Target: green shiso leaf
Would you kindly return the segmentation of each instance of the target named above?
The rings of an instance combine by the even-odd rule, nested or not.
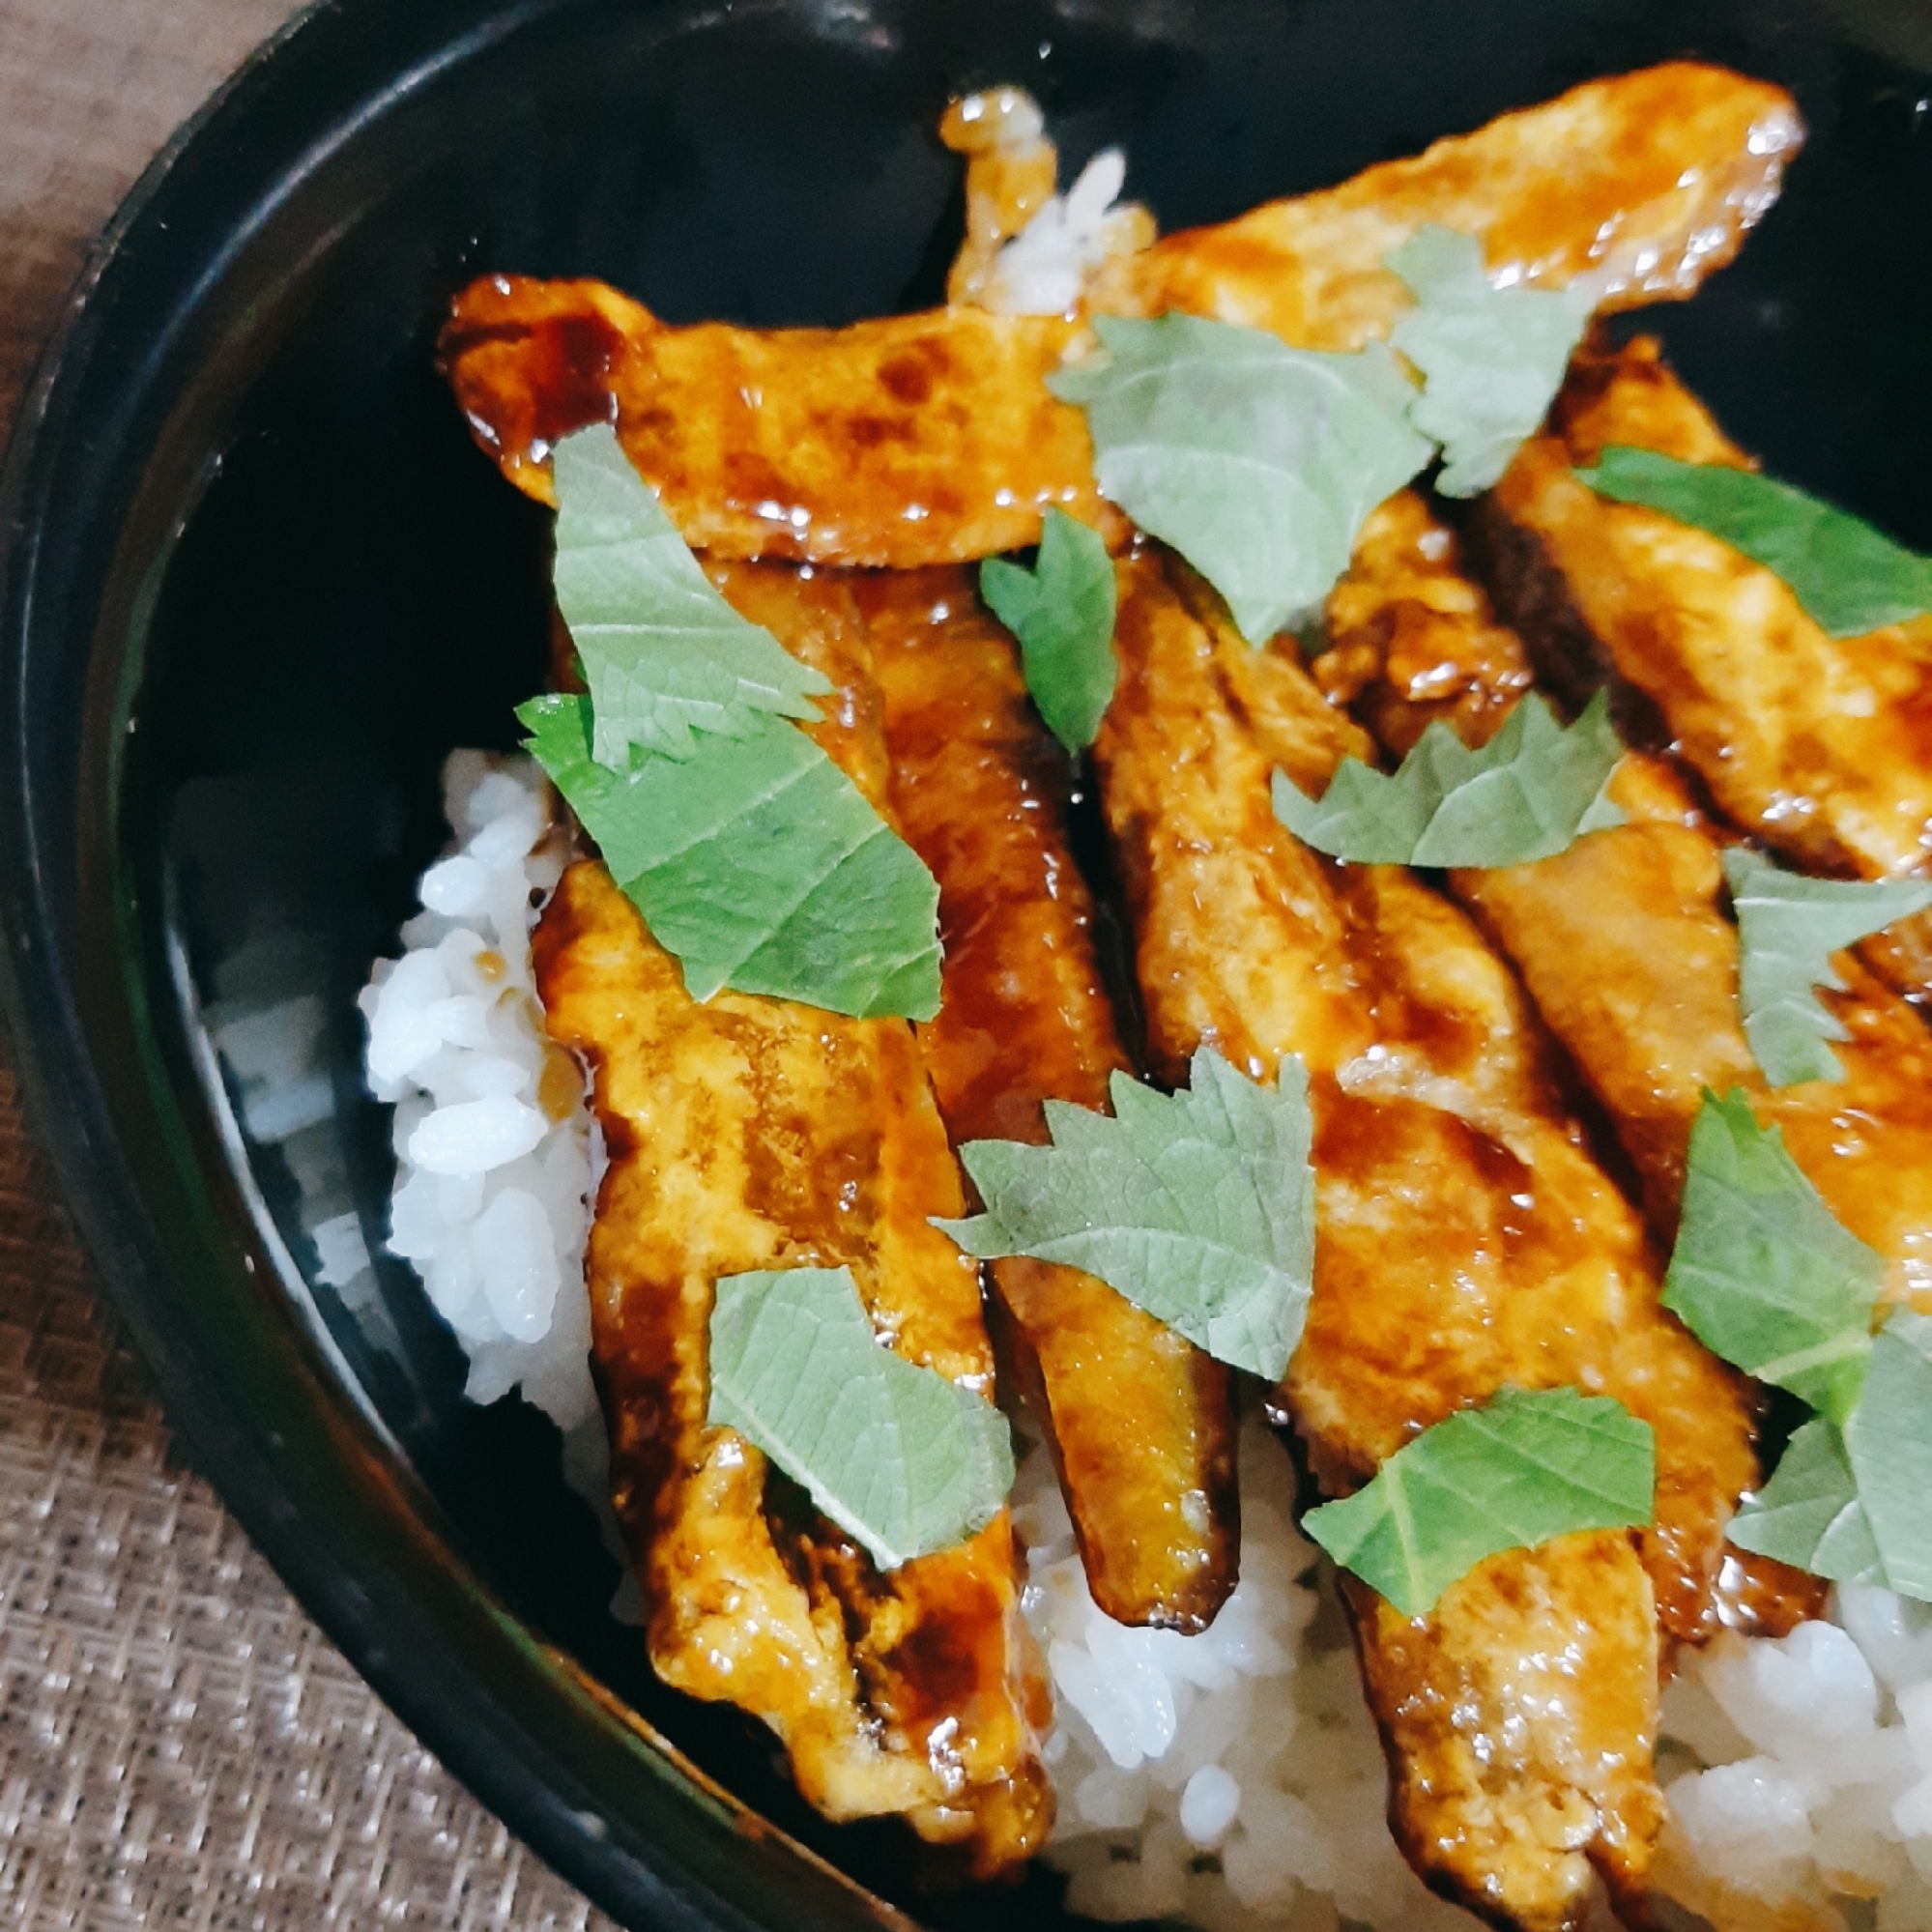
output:
[[[1741,1510],[1728,1531],[1732,1543],[1835,1581],[1873,1583],[1923,1601],[1932,1601],[1932,1319],[1897,1308],[1874,1339],[1862,1397],[1842,1428],[1820,1419],[1796,1431],[1770,1484]]]
[[[1841,1429],[1828,1421],[1817,1418],[1795,1430],[1769,1485],[1745,1501],[1728,1528],[1728,1540],[1742,1548],[1773,1558],[1831,1581],[1877,1584],[1882,1579],[1882,1567],[1869,1519],[1859,1497],[1857,1483]]]
[[[1653,1430],[1613,1399],[1585,1397],[1572,1387],[1534,1393],[1506,1388],[1483,1407],[1459,1410],[1399,1449],[1357,1494],[1308,1513],[1301,1527],[1337,1561],[1371,1586],[1406,1617],[1428,1613],[1446,1590],[1484,1559],[1502,1550],[1534,1546],[1569,1532],[1649,1525],[1654,1515],[1655,1454]]]
[[[981,564],[980,591],[990,609],[1019,638],[1024,679],[1043,719],[1069,753],[1077,755],[1092,742],[1114,688],[1117,667],[1111,648],[1116,597],[1113,565],[1100,534],[1055,507],[1048,507],[1034,569],[995,558]]]
[[[1841,1226],[1785,1148],[1778,1128],[1760,1128],[1741,1088],[1720,1101],[1707,1089],[1690,1136],[1681,1223],[1660,1299],[1716,1354],[1760,1379],[1789,1389],[1821,1414],[1843,1424],[1859,1399],[1873,1350],[1869,1329],[1883,1276],[1882,1257]]]
[[[1406,283],[1420,305],[1396,323],[1391,341],[1426,378],[1424,391],[1407,412],[1414,426],[1443,447],[1444,463],[1435,487],[1448,497],[1470,497],[1495,484],[1523,440],[1541,426],[1591,313],[1591,303],[1578,292],[1492,287],[1487,277],[1479,240],[1427,223],[1387,259],[1387,265]]]
[[[1155,321],[1101,317],[1094,322],[1104,352],[1048,379],[1054,395],[1084,408],[1095,449],[1098,484],[1141,529],[1172,545],[1222,593],[1243,637],[1257,645],[1322,601],[1347,565],[1353,540],[1368,513],[1423,469],[1433,450],[1404,417],[1414,391],[1385,344],[1348,355],[1296,350],[1261,331],[1173,313]]]
[[[606,423],[565,435],[556,446],[552,463],[558,501],[554,586],[558,606],[581,659],[593,708],[592,755],[619,772],[628,767],[630,748],[680,760],[694,756],[694,731],[742,737],[762,713],[808,719],[819,715],[808,699],[830,692],[830,681],[788,653],[767,631],[740,617],[713,587]]]
[[[703,1001],[722,988],[795,1000],[860,1017],[931,1018],[938,1009],[940,985],[937,882],[814,741],[779,716],[753,714],[741,737],[696,735],[688,759],[640,756],[621,773],[595,761],[591,748],[591,702],[578,696],[546,696],[520,706],[517,715],[533,735],[526,743],[596,842],[614,878],[641,910],[654,937],[680,960],[687,991]]]
[[[605,424],[562,439],[553,456],[559,508],[555,590],[591,688],[589,697],[539,698],[520,708],[532,751],[575,811],[660,942],[680,960],[687,991],[702,1001],[723,988],[793,999],[857,1016],[932,1017],[940,1000],[936,882],[824,752],[788,721],[817,715],[808,698],[830,690],[829,681],[787,653],[767,631],[741,619],[714,590]]]
[[[1842,1079],[1842,1066],[1825,1043],[1849,1037],[1845,1027],[1815,998],[1815,987],[1842,990],[1844,983],[1830,965],[1830,955],[1932,905],[1932,881],[1910,879],[1869,882],[1814,879],[1784,871],[1748,849],[1731,848],[1723,858],[1740,932],[1740,1005],[1744,1029],[1757,1062],[1772,1087]]]
[[[1858,636],[1932,612],[1932,560],[1898,545],[1862,521],[1797,488],[1752,472],[1723,466],[1686,463],[1652,449],[1610,445],[1601,451],[1596,468],[1576,470],[1578,478],[1604,497],[1652,508],[1718,537],[1781,578],[1815,622],[1832,637]]]
[[[819,1510],[860,1543],[882,1572],[963,1542],[994,1518],[1013,1485],[1014,1465],[1008,1426],[991,1402],[932,1370],[908,1362],[879,1341],[849,1268],[800,1268],[720,1278],[709,1328],[709,1423],[736,1428],[808,1492]]]
[[[1431,724],[1393,776],[1345,758],[1319,802],[1311,800],[1280,771],[1274,777],[1274,809],[1281,822],[1303,842],[1335,857],[1355,862],[1475,868],[1511,866],[1553,856],[1585,833],[1621,824],[1624,815],[1603,793],[1623,750],[1609,718],[1606,695],[1599,693],[1573,726],[1562,728],[1540,696],[1525,697],[1486,746],[1469,750],[1442,719]]]
[[[1272,1089],[1249,1081],[1208,1047],[1194,1054],[1190,1088],[1166,1097],[1116,1072],[1111,1081],[1112,1117],[1051,1100],[1046,1103],[1051,1146],[991,1140],[966,1143],[960,1154],[988,1209],[970,1220],[937,1222],[966,1252],[982,1259],[1023,1254],[1090,1272],[1216,1358],[1273,1380],[1283,1372],[1304,1326],[1312,1285],[1314,1199],[1306,1070],[1297,1057],[1283,1058]]]

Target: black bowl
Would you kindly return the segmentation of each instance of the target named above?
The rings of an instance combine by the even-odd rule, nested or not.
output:
[[[407,909],[411,878],[441,842],[435,771],[447,747],[508,742],[511,704],[541,681],[545,520],[477,455],[430,367],[430,343],[450,292],[486,269],[608,277],[671,318],[825,324],[935,300],[960,219],[958,169],[932,132],[950,92],[1011,77],[1041,94],[1070,169],[1105,141],[1126,142],[1133,188],[1173,228],[1326,182],[1593,75],[1681,53],[1716,58],[1795,87],[1813,134],[1782,203],[1742,259],[1691,305],[1646,314],[1734,432],[1785,475],[1932,544],[1932,400],[1922,325],[1932,306],[1932,27],[1912,0],[332,0],[268,46],[144,178],[101,245],[29,400],[5,478],[6,808],[0,855],[9,1006],[29,1101],[111,1293],[198,1459],[302,1600],[403,1716],[513,1827],[620,1918],[661,1926],[855,1925],[892,1913],[829,1860],[889,1896],[910,1896],[893,1831],[832,1832],[806,1816],[749,1726],[657,1688],[634,1633],[605,1612],[617,1568],[560,1479],[556,1433],[521,1401],[466,1405],[458,1351],[399,1262],[333,1287],[309,1230],[350,1212],[378,1254],[389,1164],[385,1115],[360,1091],[353,992]],[[1050,1923],[1056,1888],[1036,1875],[1009,1910]],[[928,1920],[970,1920],[971,1907],[921,1899]]]

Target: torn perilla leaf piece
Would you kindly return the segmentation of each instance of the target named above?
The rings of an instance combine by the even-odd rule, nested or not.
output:
[[[1019,640],[1024,682],[1044,721],[1068,753],[1076,756],[1092,742],[1113,691],[1117,669],[1112,650],[1115,589],[1113,563],[1099,533],[1052,505],[1045,511],[1042,536],[1032,571],[1002,559],[989,559],[981,564],[979,583],[984,602]]]
[[[1474,237],[1427,223],[1386,259],[1419,304],[1397,321],[1390,339],[1424,377],[1424,392],[1409,405],[1409,421],[1444,450],[1436,490],[1450,497],[1472,497],[1495,483],[1523,441],[1541,426],[1591,314],[1592,303],[1582,288],[1556,290],[1492,286],[1485,272],[1482,244]]]
[[[898,1355],[878,1338],[849,1267],[750,1272],[718,1280],[709,1329],[709,1423],[735,1428],[805,1489],[821,1512],[860,1543],[881,1572],[964,1542],[994,1518],[1012,1485],[1014,1465],[1008,1424],[987,1398]]]
[[[1312,1288],[1315,1197],[1306,1071],[1298,1057],[1283,1057],[1273,1088],[1248,1080],[1206,1046],[1192,1056],[1190,1088],[1166,1097],[1117,1071],[1110,1081],[1113,1117],[1051,1099],[1045,1102],[1052,1145],[985,1140],[965,1143],[959,1154],[987,1206],[976,1218],[937,1223],[968,1253],[983,1260],[1021,1255],[1081,1269],[1098,1278],[1216,1358],[1274,1381],[1283,1373],[1302,1332]]]
[[[1610,721],[1606,694],[1599,693],[1573,726],[1562,728],[1540,696],[1525,697],[1487,744],[1472,751],[1443,720],[1432,722],[1394,775],[1379,772],[1352,758],[1343,760],[1320,801],[1312,800],[1279,770],[1272,781],[1275,815],[1302,842],[1336,858],[1360,863],[1465,868],[1510,867],[1554,856],[1585,833],[1621,824],[1624,817],[1604,792],[1624,749]]]
[[[1717,537],[1780,577],[1818,627],[1833,638],[1860,636],[1932,612],[1932,560],[1900,546],[1860,519],[1789,484],[1731,465],[1689,463],[1647,447],[1612,444],[1602,449],[1594,467],[1576,469],[1575,476],[1602,497],[1648,507]]]
[[[1843,1079],[1843,1067],[1825,1042],[1850,1038],[1846,1027],[1818,1001],[1814,989],[1844,990],[1845,983],[1830,965],[1830,955],[1932,906],[1932,881],[1917,879],[1856,881],[1813,879],[1785,871],[1745,847],[1727,849],[1722,858],[1740,932],[1740,1015],[1752,1053],[1772,1087]]]
[[[681,760],[694,755],[693,732],[743,736],[761,713],[809,720],[819,715],[810,699],[830,692],[829,680],[786,651],[769,632],[739,616],[716,590],[624,453],[611,425],[599,423],[564,436],[551,457],[558,504],[554,587],[558,607],[579,655],[593,709],[592,757],[617,772],[627,768],[631,748]]]
[[[1156,321],[1097,317],[1102,354],[1063,367],[1048,380],[1054,396],[1084,408],[1100,489],[1147,533],[1173,546],[1221,592],[1243,637],[1257,645],[1321,602],[1346,568],[1356,533],[1370,510],[1422,471],[1433,451],[1404,415],[1414,391],[1385,344],[1344,354],[1291,349],[1271,333],[1171,312]]]
[[[1654,1516],[1655,1442],[1652,1428],[1613,1399],[1586,1397],[1572,1387],[1533,1393],[1507,1387],[1481,1408],[1460,1409],[1396,1451],[1362,1490],[1308,1513],[1301,1527],[1341,1566],[1366,1581],[1406,1617],[1425,1616],[1447,1589],[1485,1558],[1511,1548],[1531,1548],[1572,1531],[1649,1526]]]
[[[1741,1508],[1728,1530],[1731,1543],[1837,1582],[1875,1584],[1921,1601],[1932,1601],[1932,1320],[1901,1307],[1874,1338],[1862,1395],[1842,1427],[1821,1418],[1795,1432],[1769,1485]]]
[[[642,911],[654,938],[679,960],[687,991],[702,1002],[723,988],[800,1001],[858,1017],[932,1018],[941,997],[937,885],[930,873],[815,742],[781,717],[759,715],[741,738],[699,734],[686,760],[643,755],[619,773],[591,756],[591,701],[558,694],[527,702],[516,713],[533,735],[525,742],[598,846],[617,883]]]
[[[1842,1424],[1859,1401],[1872,1349],[1870,1328],[1885,1267],[1881,1256],[1842,1226],[1786,1150],[1779,1128],[1761,1129],[1742,1089],[1720,1101],[1707,1089],[1690,1136],[1680,1226],[1660,1299],[1713,1352],[1759,1379],[1789,1389],[1821,1414]]]
[[[796,1000],[857,1017],[930,1018],[940,1002],[937,883],[834,761],[790,720],[817,717],[810,697],[830,692],[830,682],[739,615],[711,584],[605,424],[563,437],[552,455],[559,510],[555,592],[584,666],[590,695],[535,698],[517,711],[533,735],[525,742],[597,844],[620,887],[644,914],[656,940],[678,959],[688,992],[701,1002],[723,989]]]

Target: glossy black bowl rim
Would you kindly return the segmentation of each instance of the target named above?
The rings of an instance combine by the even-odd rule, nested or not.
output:
[[[77,587],[44,582],[44,554],[61,466],[93,461],[87,436],[101,402],[95,322],[139,272],[134,258],[166,253],[186,159],[218,154],[306,72],[338,61],[354,73],[367,9],[318,0],[267,40],[151,161],[95,244],[21,404],[0,480],[0,740],[7,752],[0,791],[0,987],[23,1105],[111,1303],[201,1470],[302,1604],[392,1709],[458,1777],[559,1871],[622,1922],[694,1932],[752,1932],[757,1925],[841,1926],[908,1922],[722,1792],[576,1666],[533,1638],[437,1532],[437,1506],[373,1443],[365,1418],[310,1336],[272,1294],[255,1297],[279,1335],[245,1399],[171,1318],[154,1166],[133,1160],[75,984],[78,949],[61,902],[63,871],[87,862],[61,850],[60,802],[41,781],[29,691],[36,663],[62,649],[82,650],[95,615],[83,586],[72,619],[59,606]],[[484,15],[430,0],[376,40],[408,38],[416,57],[297,153],[284,184],[353,137],[360,115],[561,2],[537,0]],[[269,1254],[207,1250],[208,1266],[273,1272]],[[606,1802],[613,1789],[632,1795],[620,1816]],[[105,468],[130,456],[107,436]],[[279,1405],[286,1427],[262,1426]],[[219,248],[202,272],[219,276]]]

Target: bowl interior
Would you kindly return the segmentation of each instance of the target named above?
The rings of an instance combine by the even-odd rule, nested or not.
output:
[[[1692,52],[1793,85],[1812,138],[1760,236],[1695,303],[1643,315],[1733,432],[1776,470],[1932,548],[1932,388],[1922,380],[1922,317],[1932,306],[1932,55],[1908,9],[1742,0],[993,0],[984,7],[787,0],[730,9],[599,0],[387,11],[351,0],[305,21],[238,86],[133,210],[47,383],[13,469],[26,519],[8,576],[22,777],[14,902],[45,935],[16,973],[15,1016],[54,1138],[121,1305],[253,1530],[424,1735],[564,1868],[620,1913],[660,1911],[620,1867],[657,1860],[668,1830],[742,1831],[679,1773],[648,1804],[636,1758],[591,1759],[568,1817],[497,1777],[476,1701],[511,1695],[490,1673],[524,1671],[527,1708],[570,1703],[568,1726],[627,1728],[606,1691],[764,1816],[930,1919],[971,1918],[971,1907],[919,1898],[894,1831],[829,1831],[805,1813],[748,1724],[662,1691],[608,1605],[620,1569],[562,1479],[556,1431],[515,1397],[483,1410],[462,1400],[463,1360],[405,1264],[384,1254],[389,1125],[361,1088],[354,994],[413,906],[411,881],[443,841],[436,773],[450,747],[512,743],[511,707],[543,678],[548,522],[476,453],[431,363],[435,328],[452,291],[488,270],[608,278],[670,319],[828,324],[936,301],[962,215],[958,165],[932,131],[951,92],[1008,77],[1039,93],[1067,178],[1102,144],[1126,145],[1130,189],[1173,229],[1333,180],[1597,73]],[[712,1861],[688,1894],[695,1919],[870,1916],[780,1843]],[[322,1522],[292,1468],[302,1455],[355,1462],[367,1520]],[[446,1601],[378,1570],[404,1535],[462,1586]],[[409,1643],[447,1654],[455,1690],[397,1681]],[[1053,1918],[1055,1887],[1036,1875],[1012,1902],[1023,1918]]]

